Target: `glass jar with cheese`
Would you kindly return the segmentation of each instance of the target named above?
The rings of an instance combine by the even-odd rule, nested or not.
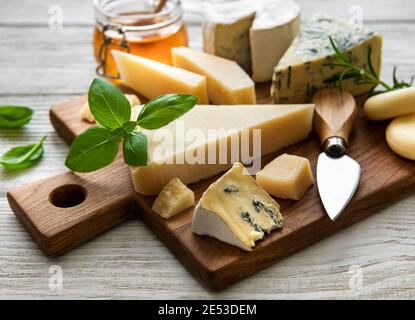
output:
[[[93,39],[94,50],[97,63],[96,71],[98,75],[115,80],[119,77],[111,52],[114,49],[128,52],[137,55],[171,65],[171,58],[170,49],[179,46],[187,46],[188,41],[186,28],[182,18],[183,12],[181,5],[180,0],[99,0],[94,0],[95,21],[96,21]]]

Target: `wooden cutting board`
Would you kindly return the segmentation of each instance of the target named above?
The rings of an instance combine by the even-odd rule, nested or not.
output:
[[[358,122],[350,141],[349,154],[361,164],[362,170],[361,182],[353,199],[339,219],[333,223],[325,213],[314,185],[300,201],[279,200],[285,220],[283,229],[273,232],[257,244],[252,252],[245,252],[237,248],[220,242],[213,238],[194,235],[191,230],[192,208],[168,220],[163,219],[150,210],[155,197],[146,197],[134,192],[128,168],[120,157],[110,166],[94,173],[80,174],[68,172],[11,190],[8,194],[9,203],[15,214],[46,255],[58,255],[94,237],[134,215],[146,223],[150,228],[194,275],[210,288],[222,289],[272,264],[281,259],[336,232],[370,215],[415,192],[415,162],[408,161],[391,152],[385,143],[384,134],[387,122],[368,122],[360,113]],[[69,143],[90,125],[80,119],[79,112],[86,96],[51,107],[50,118],[58,134]],[[318,139],[313,133],[306,141],[263,158],[263,166],[283,152],[309,157],[314,175],[317,157],[320,152]],[[219,176],[191,185],[198,200],[203,192]],[[268,85],[257,88],[257,95],[260,103],[270,103]]]

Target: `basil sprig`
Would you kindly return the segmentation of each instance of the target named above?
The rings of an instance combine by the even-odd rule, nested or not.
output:
[[[0,128],[15,128],[23,126],[28,123],[29,123],[31,119],[33,114],[33,110],[29,108],[22,106],[0,106]]]
[[[197,104],[197,97],[185,94],[169,94],[155,98],[144,105],[136,121],[131,121],[131,108],[129,102],[118,88],[111,84],[97,78],[91,84],[88,95],[88,102],[92,113],[98,124],[89,128],[77,137],[72,144],[66,159],[65,165],[74,172],[89,172],[97,170],[106,166],[113,162],[118,152],[120,142],[122,141],[124,159],[125,163],[135,166],[147,166],[147,155],[148,142],[145,134],[134,130],[138,127],[151,130],[160,128],[175,120],[187,112]]]
[[[11,149],[5,153],[0,157],[0,164],[4,167],[9,170],[17,170],[27,168],[33,165],[40,160],[44,152],[43,143],[47,136],[43,136],[39,142],[35,144],[30,144],[25,146],[21,146],[15,147]]]

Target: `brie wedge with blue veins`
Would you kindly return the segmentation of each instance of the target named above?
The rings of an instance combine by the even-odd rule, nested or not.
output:
[[[203,194],[195,209],[193,217],[192,229],[195,234],[211,236],[221,241],[240,248],[246,251],[251,251],[256,241],[262,239],[273,230],[281,228],[283,224],[283,220],[278,203],[269,196],[252,177],[241,163],[235,163],[231,169],[209,187]]]
[[[339,49],[346,54],[354,65],[363,68],[368,67],[368,57],[370,52],[372,65],[375,72],[379,76],[381,64],[382,36],[377,32],[363,26],[354,24],[349,21],[324,14],[318,13],[305,24],[297,37],[274,69],[273,81],[271,91],[274,103],[304,103],[310,101],[312,97],[318,90],[335,84],[332,80],[342,72],[344,68],[330,65],[336,63],[336,56],[330,41],[329,36],[333,39]],[[353,95],[357,95],[367,93],[372,89],[372,85],[359,83],[354,79],[343,79],[343,89]]]

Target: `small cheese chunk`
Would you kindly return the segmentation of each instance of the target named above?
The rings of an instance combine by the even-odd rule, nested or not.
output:
[[[261,0],[256,8],[256,16],[250,30],[250,42],[252,66],[252,77],[255,82],[266,82],[271,80],[274,68],[282,57],[297,35],[300,29],[300,8],[293,0]]]
[[[326,66],[337,62],[335,53],[330,43],[329,36],[334,40],[338,48],[358,67],[367,67],[369,50],[371,50],[371,60],[375,73],[380,74],[382,37],[379,33],[364,27],[351,24],[349,20],[345,20],[319,13],[311,18],[302,28],[300,32],[292,44],[288,49],[275,68],[271,90],[274,103],[305,103],[310,101],[315,92],[322,88],[333,85],[332,81],[343,71],[342,67]],[[358,83],[353,79],[343,79],[343,86],[344,90],[354,95],[366,93],[372,89],[372,85]]]
[[[158,130],[149,130],[139,129],[148,137],[148,166],[131,167],[133,183],[136,191],[146,195],[158,194],[161,190],[172,178],[177,177],[186,184],[192,183],[215,175],[230,168],[231,164],[237,161],[247,161],[234,152],[237,147],[242,152],[243,133],[252,135],[255,128],[260,135],[261,141],[259,152],[255,157],[268,154],[302,140],[306,138],[312,127],[313,105],[233,105],[227,106],[197,105],[177,120]],[[215,161],[216,155],[224,155],[221,161]],[[246,144],[252,146],[252,138]],[[212,153],[215,157],[212,163]],[[136,108],[133,113],[140,111]]]
[[[255,241],[263,238],[265,234],[282,227],[283,218],[279,210],[279,206],[255,181],[249,174],[241,163],[235,163],[231,169],[215,182],[205,191],[196,207],[193,217],[192,229],[195,234],[202,235],[207,235],[250,252],[252,247],[255,246]]]
[[[205,76],[207,80],[208,93],[209,99],[212,104],[255,104],[256,100],[254,83],[241,67],[234,61],[215,56],[210,54],[183,47],[172,48],[172,58],[174,66]]]
[[[181,180],[177,178],[173,178],[162,190],[158,197],[156,199],[152,207],[153,211],[155,212],[165,219],[167,219],[195,205],[195,197],[194,192],[181,182]]]
[[[256,174],[256,181],[269,193],[279,198],[288,199],[299,200],[314,182],[314,179],[311,170],[309,160],[305,158],[293,155],[283,154],[272,161]]]
[[[411,160],[415,160],[415,112],[413,114],[402,116],[395,119],[390,123],[386,131],[386,140],[389,146],[394,152],[403,157]]]
[[[364,104],[364,111],[367,117],[372,120],[382,120],[389,119],[408,114],[415,113],[415,87],[411,87],[392,91],[370,97]]]
[[[203,104],[208,104],[207,87],[206,77],[188,71],[148,59],[116,50],[112,50],[113,56],[120,74],[122,83],[136,91],[149,99],[162,95],[172,93],[192,94],[199,98],[198,103]]]
[[[90,110],[88,102],[87,102],[82,106],[81,113],[81,117],[85,120],[90,123],[94,123],[96,122],[95,119]],[[139,99],[136,95],[132,94],[125,94],[125,96],[129,102],[131,107],[133,108],[135,106],[140,104],[141,103]]]
[[[249,31],[255,16],[253,8],[254,1],[239,0],[228,3],[221,2],[216,4],[212,3],[207,9],[206,16],[203,25],[203,29],[204,51],[221,57],[236,61],[245,71],[250,72],[251,67]]]

